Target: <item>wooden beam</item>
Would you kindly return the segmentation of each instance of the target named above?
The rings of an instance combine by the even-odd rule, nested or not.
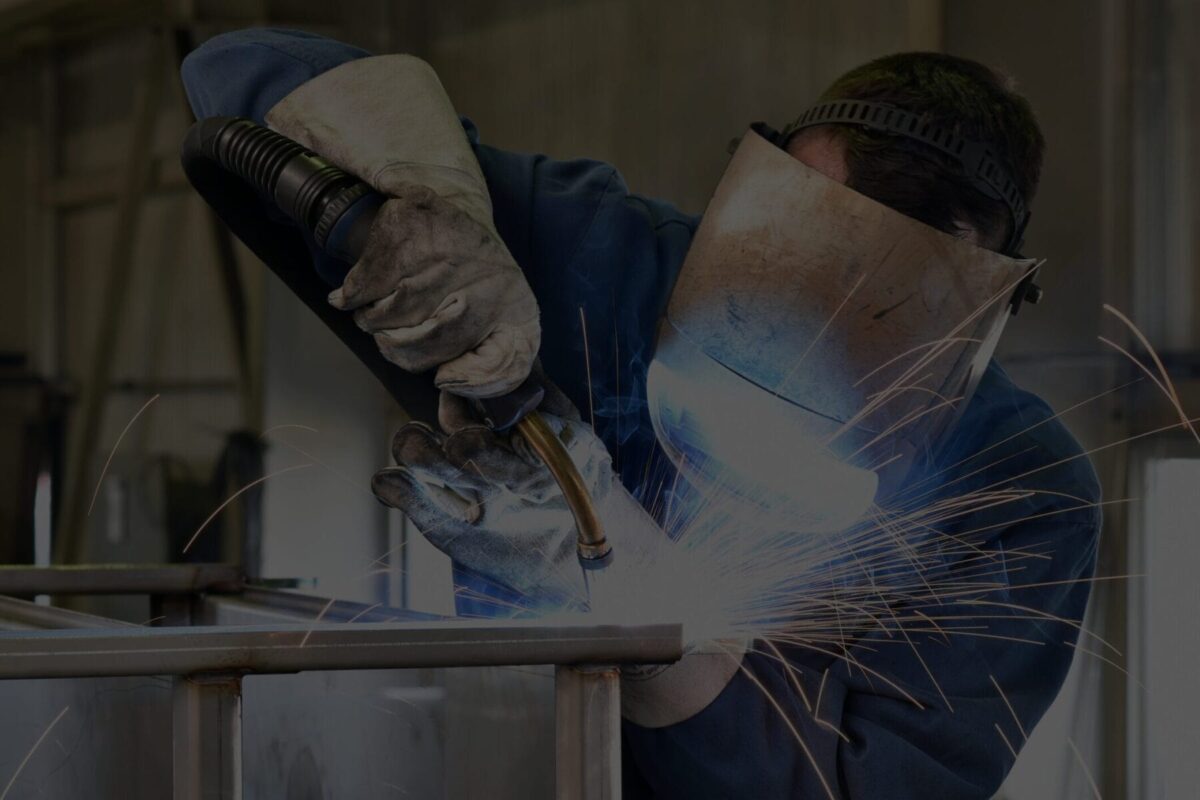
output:
[[[54,561],[61,564],[79,560],[85,552],[87,525],[87,506],[91,493],[89,465],[101,431],[117,346],[127,303],[134,261],[133,255],[143,195],[150,178],[152,143],[162,96],[166,66],[161,35],[154,34],[148,44],[142,81],[137,92],[133,125],[118,204],[106,283],[90,363],[90,376],[83,386],[83,396],[77,419],[72,456],[67,467],[70,476],[62,515],[55,528]]]
[[[940,52],[944,47],[944,0],[907,0],[907,43],[910,50]]]

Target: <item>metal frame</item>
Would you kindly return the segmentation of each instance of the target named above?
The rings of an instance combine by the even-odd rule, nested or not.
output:
[[[144,628],[74,629],[19,631],[0,635],[0,679],[139,676],[168,674],[229,673],[277,674],[313,670],[381,669],[552,664],[564,665],[671,662],[680,655],[680,627],[676,625],[635,626],[545,624],[508,622],[421,622],[343,624],[339,623]]]
[[[243,576],[239,567],[223,564],[170,565],[112,565],[94,565],[38,567],[0,565],[0,595],[32,596],[40,594],[54,595],[73,594],[131,594],[170,595],[200,592],[238,592],[243,590]]]
[[[682,656],[682,626],[677,624],[625,626],[511,621],[455,621],[406,611],[250,587],[231,586],[231,569],[221,566],[0,568],[0,591],[25,595],[69,592],[152,593],[169,626],[149,628],[0,596],[0,626],[40,629],[0,633],[0,679],[157,675],[173,675],[173,797],[177,800],[239,800],[242,796],[241,693],[243,675],[332,670],[556,664],[556,796],[561,800],[617,800],[620,796],[620,663],[669,663]],[[215,596],[202,593],[208,588],[231,592]],[[232,619],[272,624],[227,624]],[[210,620],[221,624],[188,626]]]

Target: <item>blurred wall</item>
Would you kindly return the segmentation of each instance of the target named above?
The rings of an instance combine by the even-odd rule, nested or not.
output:
[[[780,127],[798,115],[835,76],[871,57],[899,50],[935,47],[938,39],[938,4],[921,1],[790,2],[786,0],[755,0],[732,5],[711,0],[641,3],[628,0],[505,0],[487,3],[439,3],[429,17],[427,58],[435,65],[458,109],[478,124],[484,142],[515,150],[544,152],[556,157],[586,156],[616,164],[635,192],[669,199],[688,212],[701,212],[728,159],[727,144],[759,119]]]
[[[62,520],[63,498],[75,464],[83,461],[81,524],[86,533],[77,557],[93,561],[164,560],[171,555],[163,533],[162,496],[149,497],[140,490],[149,485],[164,486],[167,473],[190,484],[207,482],[227,432],[243,424],[229,321],[208,233],[178,171],[178,145],[187,120],[168,53],[148,30],[119,29],[101,37],[7,55],[0,68],[6,88],[0,166],[14,183],[1,202],[7,227],[2,262],[5,284],[14,290],[5,300],[0,348],[20,354],[22,363],[3,377],[38,382],[53,399],[43,413],[65,412],[64,469],[55,475],[56,519]],[[79,453],[80,410],[96,363],[108,364],[101,390],[104,401],[93,445]],[[160,395],[129,432],[109,469],[107,484],[91,515],[85,514],[103,466],[128,421],[154,395]],[[142,185],[125,248],[118,235],[121,194],[135,182]],[[109,599],[97,606],[144,621],[144,604]],[[138,103],[143,96],[150,109],[143,121],[145,146],[130,158],[139,134]],[[257,268],[244,274],[251,296],[255,294]],[[25,527],[0,531],[0,537],[30,536]],[[104,330],[113,330],[112,348],[103,351]],[[22,418],[7,414],[0,426],[20,424]]]

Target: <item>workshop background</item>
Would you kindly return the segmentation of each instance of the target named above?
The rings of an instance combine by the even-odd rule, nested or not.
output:
[[[1135,366],[1096,337],[1143,350],[1102,308],[1106,302],[1131,315],[1154,346],[1192,414],[1200,413],[1200,155],[1200,4],[1192,0],[746,0],[447,0],[420,2],[285,0],[0,0],[0,148],[3,302],[0,313],[0,564],[179,562],[183,544],[218,504],[252,479],[307,462],[238,497],[205,532],[200,560],[242,561],[250,575],[300,579],[299,588],[326,596],[450,613],[449,565],[369,495],[369,476],[387,461],[390,434],[404,417],[373,379],[276,279],[220,232],[181,174],[177,149],[190,120],[177,75],[185,52],[217,32],[256,25],[302,28],[383,52],[408,51],[432,62],[458,108],[498,147],[612,161],[636,190],[700,212],[726,161],[726,144],[754,120],[785,124],[839,73],[875,56],[902,50],[939,50],[980,60],[1013,75],[1040,115],[1049,150],[1025,252],[1047,259],[1041,277],[1046,299],[1011,322],[998,357],[1017,381],[1049,400],[1094,456],[1108,498],[1099,575],[1132,577],[1098,582],[1085,625],[1117,649],[1078,657],[1067,687],[1031,739],[999,797],[1028,799],[1093,797],[1092,780],[1107,799],[1191,796],[1200,779],[1196,747],[1200,697],[1193,684],[1200,651],[1196,565],[1200,562],[1200,445],[1178,430],[1122,441],[1179,420],[1149,380],[1083,402],[1138,377]],[[0,786],[7,780],[57,701],[36,702],[43,682],[0,687]],[[119,736],[116,706],[95,701],[94,714],[28,773],[13,796],[51,796],[89,739]],[[329,743],[366,736],[372,707],[324,701],[324,740],[305,751],[332,798],[346,781]],[[454,767],[450,744],[424,742],[421,758],[445,771],[439,791],[465,798],[466,771]],[[116,596],[74,606],[140,623],[152,616],[144,600]],[[526,714],[474,687],[499,725],[523,729]],[[479,765],[494,758],[495,739],[455,743]],[[106,781],[132,780],[130,763],[105,766]],[[337,686],[317,680],[311,692],[337,695]],[[95,496],[99,473],[125,432]]]

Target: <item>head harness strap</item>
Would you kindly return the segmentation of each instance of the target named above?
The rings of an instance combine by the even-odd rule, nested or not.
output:
[[[873,130],[914,139],[958,161],[972,185],[987,196],[1004,202],[1008,207],[1013,222],[1011,235],[1003,251],[1014,255],[1019,251],[1030,214],[1020,191],[991,148],[983,142],[962,137],[927,121],[925,117],[885,103],[856,100],[838,100],[819,104],[810,108],[783,131],[782,138],[783,143],[799,130],[819,125],[832,124],[860,125]]]

